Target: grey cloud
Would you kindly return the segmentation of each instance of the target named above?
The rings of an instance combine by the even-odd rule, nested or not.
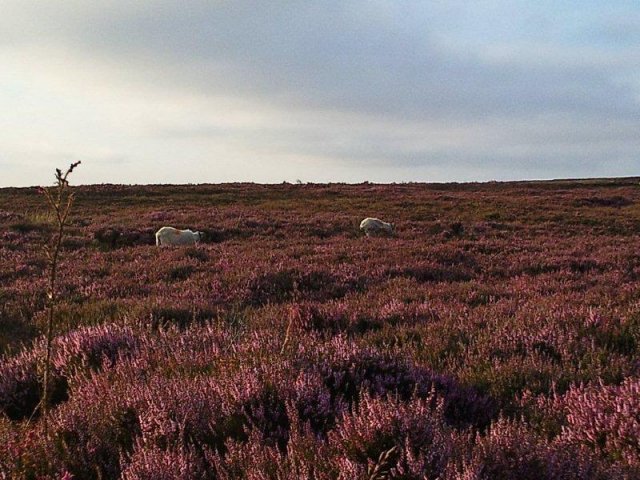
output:
[[[411,11],[395,12],[362,22],[356,4],[347,2],[302,3],[295,7],[281,2],[266,9],[257,4],[230,2],[218,7],[179,11],[170,10],[106,22],[84,34],[99,49],[112,50],[117,56],[132,53],[146,58],[159,57],[160,62],[172,62],[178,70],[172,80],[189,88],[197,88],[204,92],[222,89],[232,94],[266,96],[270,101],[312,108],[322,108],[415,118],[482,117],[497,115],[521,116],[549,112],[571,112],[634,116],[640,111],[630,89],[612,82],[609,70],[578,66],[547,68],[506,62],[490,64],[482,61],[471,53],[464,55],[450,51],[433,41],[431,20],[419,11],[411,22]],[[114,48],[114,39],[120,39],[121,44]]]
[[[598,41],[618,48],[625,46],[636,48],[640,40],[640,12],[635,12],[635,14],[628,14],[609,15],[584,28],[581,33],[585,37],[589,37],[594,38]]]
[[[416,3],[392,4],[373,2],[364,7],[361,2],[237,2],[142,3],[147,7],[115,10],[105,8],[87,9],[83,17],[78,11],[54,30],[49,24],[44,29],[62,43],[85,48],[90,55],[108,56],[123,69],[135,69],[144,64],[150,82],[207,94],[223,92],[240,96],[253,95],[277,104],[308,108],[322,108],[417,119],[442,118],[479,118],[500,115],[515,116],[534,115],[545,112],[565,112],[633,117],[640,113],[640,108],[631,88],[612,81],[610,69],[576,65],[552,68],[507,61],[488,63],[472,52],[463,54],[449,50],[434,39],[433,32],[438,21]]]
[[[637,124],[633,122],[616,122],[603,125],[599,117],[587,117],[578,122],[568,115],[563,118],[542,117],[516,123],[503,120],[479,125],[471,123],[459,125],[453,130],[443,127],[436,131],[431,124],[398,123],[379,127],[353,125],[346,129],[343,122],[320,122],[289,126],[225,128],[202,125],[186,129],[165,128],[157,131],[159,136],[181,140],[205,139],[243,144],[250,143],[253,151],[277,157],[292,152],[300,152],[320,158],[333,159],[345,159],[355,168],[365,168],[391,166],[398,168],[425,168],[442,170],[442,178],[456,178],[445,174],[447,169],[454,170],[456,165],[468,169],[482,164],[482,170],[477,174],[486,175],[495,167],[506,178],[517,178],[518,174],[532,175],[535,171],[546,172],[547,177],[554,171],[558,177],[564,171],[574,175],[576,171],[592,172],[599,169],[610,174],[630,175],[640,168],[640,138],[637,134]],[[608,162],[616,168],[600,167]],[[626,162],[623,169],[620,162]]]

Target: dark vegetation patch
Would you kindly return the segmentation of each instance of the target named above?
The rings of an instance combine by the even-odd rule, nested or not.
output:
[[[623,196],[614,196],[606,197],[594,196],[588,197],[580,198],[574,201],[573,205],[577,207],[615,207],[617,208],[629,206],[633,204],[633,200]]]
[[[48,223],[34,222],[27,220],[16,222],[10,224],[9,227],[11,230],[22,234],[33,233],[31,232],[40,233],[48,233],[53,231],[52,225]]]
[[[199,323],[216,318],[217,312],[213,310],[204,309],[172,307],[154,307],[151,311],[151,321],[150,326],[155,329],[163,327],[168,327],[175,326],[183,329],[193,324]]]
[[[393,276],[399,275],[412,278],[422,283],[435,282],[455,282],[468,281],[473,278],[471,271],[466,268],[458,266],[444,266],[436,263],[423,262],[414,266],[406,267],[400,270],[393,270],[389,273]]]
[[[232,227],[222,228],[205,228],[198,229],[204,233],[203,243],[220,243],[231,240],[241,240],[250,238],[254,233],[254,229],[245,229]]]
[[[93,237],[99,246],[110,249],[142,245],[155,245],[155,232],[152,228],[136,229],[130,229],[120,226],[114,226],[112,227],[102,227],[93,232]]]
[[[64,238],[62,244],[62,248],[68,251],[74,251],[82,249],[87,246],[88,242],[85,237],[73,236],[73,237],[69,236]]]
[[[122,246],[155,245],[155,230],[151,228],[147,228],[143,229],[134,229],[121,231],[117,241],[117,245]]]
[[[210,258],[208,252],[202,249],[195,246],[193,247],[187,247],[185,250],[185,256],[190,259],[197,260],[201,262],[207,262]]]
[[[255,275],[248,283],[248,300],[249,304],[257,306],[273,303],[280,303],[297,298],[306,298],[316,301],[325,301],[331,299],[341,298],[350,291],[361,291],[366,285],[366,279],[357,277],[344,277],[320,270],[316,271],[302,272],[295,270],[282,270],[275,272],[268,272]]]
[[[179,281],[187,279],[197,270],[191,265],[177,265],[179,266],[171,267],[169,270],[166,277],[168,281]]]
[[[120,229],[116,227],[106,227],[98,229],[94,233],[94,238],[100,246],[111,248],[115,248],[118,240],[122,233]]]

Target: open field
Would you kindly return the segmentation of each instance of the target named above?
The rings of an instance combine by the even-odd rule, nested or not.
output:
[[[636,178],[606,180],[432,185],[308,185],[96,186],[78,187],[60,273],[62,298],[54,358],[55,384],[49,436],[44,435],[41,419],[27,421],[40,398],[38,363],[43,347],[39,332],[45,319],[46,262],[40,248],[52,226],[37,189],[0,189],[0,478],[246,479],[608,479],[640,479],[640,187]],[[164,225],[205,231],[208,240],[197,247],[156,248],[153,233]],[[395,238],[365,238],[358,232],[359,221],[369,215],[397,223]]]

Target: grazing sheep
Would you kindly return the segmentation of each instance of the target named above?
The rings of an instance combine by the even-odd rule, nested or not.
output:
[[[171,227],[164,226],[155,233],[156,241],[156,246],[169,245],[191,245],[196,244],[203,239],[203,233],[198,231],[194,232],[188,229],[186,230],[181,230]]]
[[[360,225],[360,229],[368,236],[379,234],[392,235],[395,230],[395,225],[392,223],[388,223],[376,218],[368,218],[363,219]]]

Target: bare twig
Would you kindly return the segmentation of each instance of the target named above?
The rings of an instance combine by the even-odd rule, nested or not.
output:
[[[296,320],[300,321],[300,312],[298,304],[297,306],[298,294],[298,289],[297,282],[294,282],[294,293],[293,297],[294,305],[290,308],[289,313],[289,317],[284,339],[283,342],[280,353],[282,355],[284,354],[290,338]]]
[[[54,321],[57,298],[56,282],[59,258],[64,232],[75,195],[69,191],[68,175],[82,162],[79,161],[71,164],[67,171],[63,173],[60,169],[56,169],[56,185],[51,188],[41,188],[50,210],[55,213],[56,227],[55,235],[50,243],[44,246],[44,250],[49,263],[48,288],[47,293],[48,303],[47,307],[46,342],[46,353],[44,361],[43,392],[41,400],[34,411],[41,407],[43,419],[43,426],[46,434],[48,425],[48,410],[50,390],[50,366],[52,354],[52,343],[54,336]]]
[[[285,352],[290,336],[293,324],[296,316],[293,311],[290,311],[289,315],[289,319],[285,334],[285,338],[284,338],[280,353],[281,355]]]

